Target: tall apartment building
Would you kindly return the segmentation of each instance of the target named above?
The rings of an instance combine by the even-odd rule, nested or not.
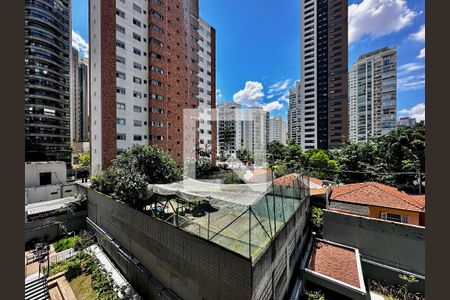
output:
[[[78,68],[79,52],[73,47],[71,48],[70,69],[70,137],[71,145],[73,145],[73,141],[75,141],[75,131],[76,133],[75,124],[76,124],[75,119],[75,113],[76,109],[75,108],[78,96],[78,89],[79,85],[78,81],[79,79],[78,72]]]
[[[348,36],[348,23],[347,18],[348,0],[301,0],[301,92],[302,98],[301,105],[301,144],[304,149],[309,149],[313,148],[326,149],[339,146],[343,144],[348,135],[348,99],[347,72],[348,48],[347,44]]]
[[[301,85],[300,81],[297,81],[294,88],[290,90],[289,95],[288,121],[288,139],[292,140],[299,145],[301,144],[301,110],[300,112],[301,104]]]
[[[267,130],[268,126],[268,113],[261,108],[252,107],[241,110],[242,124],[242,147],[246,149],[251,152],[262,154],[266,152],[266,146],[268,142],[268,134]]]
[[[75,136],[76,140],[83,141],[89,141],[89,95],[88,91],[89,77],[89,58],[85,57],[80,57],[78,63],[78,85],[79,91],[78,96],[78,100],[76,104],[76,127]]]
[[[180,166],[183,162],[184,137],[183,118],[183,110],[199,108],[199,13],[198,0],[136,0],[132,1],[118,0],[92,0],[89,5],[90,23],[90,91],[91,107],[90,111],[91,121],[91,162],[93,172],[108,167],[118,152],[134,144],[155,144],[167,150]],[[198,138],[198,128],[190,128],[193,134]]]
[[[63,161],[70,163],[71,159],[70,140],[70,67],[71,45],[71,0],[25,0],[25,161]]]
[[[395,48],[385,47],[360,56],[357,61],[353,64],[349,74],[350,87],[349,90],[349,118],[350,140],[366,142],[372,138],[381,136],[396,128],[397,118],[396,112],[397,58],[397,52]]]
[[[237,151],[241,148],[242,144],[242,132],[241,109],[241,105],[233,102],[225,102],[227,103],[220,104],[217,109],[218,117],[218,154],[228,155],[235,156]]]
[[[272,142],[273,141],[277,141],[281,143],[282,144],[286,144],[287,142],[287,128],[286,123],[282,118],[281,116],[276,116],[278,117],[270,118],[269,123],[269,136],[268,143]]]
[[[215,118],[213,118],[211,113],[216,109],[216,96],[215,92],[216,88],[215,70],[216,66],[215,57],[215,38],[216,34],[215,29],[204,20],[200,18],[199,35],[199,90],[199,147],[210,151],[212,159],[214,160],[217,152],[217,123]]]
[[[413,126],[418,123],[417,122],[416,118],[408,117],[400,117],[400,118],[397,123],[397,127],[409,127]]]

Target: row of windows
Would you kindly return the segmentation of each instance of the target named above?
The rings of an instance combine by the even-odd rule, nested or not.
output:
[[[147,135],[141,136],[143,135],[135,135],[137,134],[133,135],[133,140],[136,141],[142,141],[143,139],[145,140],[147,139]],[[117,136],[117,140],[126,140],[126,134],[118,133]],[[150,137],[152,138],[150,139],[155,140],[160,140],[160,141],[164,140],[164,137],[162,136],[154,135]]]

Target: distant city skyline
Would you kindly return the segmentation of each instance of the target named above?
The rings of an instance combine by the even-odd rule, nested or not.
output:
[[[300,77],[300,1],[292,1],[282,0],[278,6],[267,0],[260,1],[252,0],[244,1],[231,0],[227,1],[203,1],[200,6],[200,11],[205,20],[217,29],[217,89],[218,103],[229,101],[244,101],[255,106],[262,106],[274,116],[280,115],[287,121],[288,98],[289,91]],[[349,0],[349,69],[359,55],[385,46],[396,47],[398,52],[398,103],[397,107],[398,117],[411,116],[419,121],[424,118],[425,104],[425,68],[424,13],[425,5],[424,0],[410,0],[384,1],[384,7],[377,10],[377,14],[371,14],[372,8],[380,6],[381,0]],[[73,42],[84,54],[87,49],[88,23],[87,0],[73,1]]]

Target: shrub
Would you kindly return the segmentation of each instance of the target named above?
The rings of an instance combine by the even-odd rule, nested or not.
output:
[[[72,262],[67,266],[67,270],[65,274],[66,279],[69,280],[69,281],[78,276],[81,275],[82,271],[81,263],[77,260],[76,260]]]

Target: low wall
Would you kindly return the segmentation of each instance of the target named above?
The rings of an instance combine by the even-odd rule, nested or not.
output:
[[[358,248],[363,258],[372,260],[396,268],[423,276],[425,276],[425,227],[402,224],[337,212],[324,210],[324,223],[323,234],[325,239],[353,247]]]
[[[99,228],[110,235],[114,239],[102,244],[113,259],[119,266],[123,265],[120,253],[114,255],[114,251],[111,247],[115,243],[119,243],[121,247],[114,247],[125,253],[129,253],[138,259],[143,266],[151,272],[153,277],[158,279],[164,287],[170,289],[183,299],[251,299],[252,285],[251,277],[252,265],[250,260],[218,245],[136,210],[113,200],[107,196],[90,189],[83,188],[86,192],[88,203],[88,218]],[[139,293],[148,293],[149,299],[156,291],[146,291],[146,287],[142,285],[143,280],[137,280],[135,269],[124,266],[120,268]]]
[[[40,239],[45,240],[50,242],[54,240],[59,236],[63,234],[63,231],[58,224],[59,221],[69,232],[72,231],[78,232],[81,230],[86,228],[86,219],[87,211],[81,211],[73,214],[68,214],[52,217],[42,219],[25,223],[25,243],[27,243],[33,239]]]
[[[72,196],[78,191],[78,184],[62,184],[60,185],[51,185],[31,187],[25,188],[25,205],[35,203],[63,198],[67,197]]]

